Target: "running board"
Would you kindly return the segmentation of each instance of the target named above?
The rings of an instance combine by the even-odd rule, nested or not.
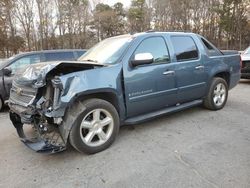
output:
[[[190,108],[190,107],[197,106],[201,104],[202,104],[203,100],[195,100],[195,101],[184,103],[176,106],[170,107],[156,111],[146,114],[145,114],[130,118],[126,120],[125,120],[124,124],[127,125],[141,123],[154,118],[160,116],[167,114],[173,113],[179,111]]]

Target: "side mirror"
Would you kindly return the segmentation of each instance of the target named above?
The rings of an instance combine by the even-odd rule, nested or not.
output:
[[[11,68],[9,67],[7,67],[3,69],[3,74],[6,76],[10,76],[12,72]]]
[[[146,64],[150,64],[153,63],[154,59],[153,55],[150,53],[138,53],[140,54],[136,54],[134,60],[131,61],[132,66],[135,66],[133,67]]]

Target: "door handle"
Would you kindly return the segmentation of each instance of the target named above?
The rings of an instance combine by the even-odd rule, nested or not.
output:
[[[204,66],[200,65],[196,67],[195,68],[195,69],[200,70],[200,69],[204,69]]]
[[[163,75],[174,75],[175,73],[175,71],[167,71],[163,72]]]

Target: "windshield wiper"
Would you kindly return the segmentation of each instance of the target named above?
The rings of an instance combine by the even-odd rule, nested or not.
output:
[[[97,61],[98,60],[86,59],[87,60],[84,59],[79,61],[84,61],[91,62],[95,63],[99,65],[108,66],[104,64]]]
[[[84,61],[92,62],[97,63],[99,62],[96,60],[88,59]]]

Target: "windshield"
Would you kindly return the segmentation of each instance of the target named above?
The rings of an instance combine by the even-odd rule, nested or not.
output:
[[[104,64],[112,64],[117,63],[118,60],[126,49],[132,40],[133,38],[129,35],[125,35],[123,36],[115,37],[106,39],[102,41],[93,47],[89,50],[82,56],[77,60],[82,61],[87,61],[99,63]]]
[[[249,47],[245,50],[244,54],[250,54],[250,47]]]

